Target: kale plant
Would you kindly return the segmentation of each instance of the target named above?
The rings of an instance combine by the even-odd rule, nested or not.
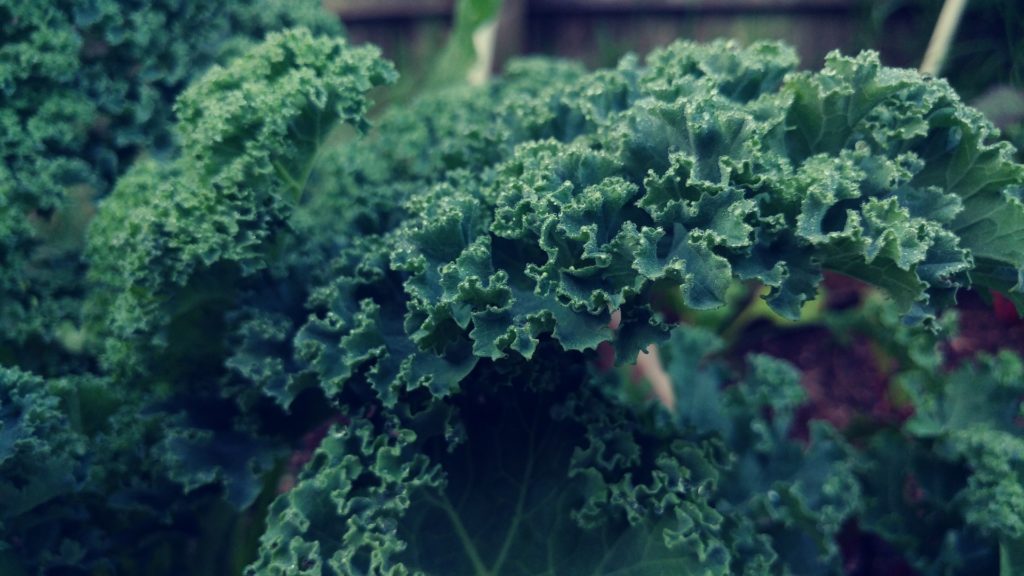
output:
[[[24,365],[0,371],[0,562],[24,574],[470,575],[863,574],[884,553],[922,574],[1012,574],[1024,561],[1024,436],[1020,427],[1023,368],[1011,350],[950,361],[958,296],[995,291],[1024,309],[1024,170],[992,125],[941,81],[881,66],[876,55],[830,56],[821,72],[797,72],[794,51],[780,44],[676,43],[645,58],[626,57],[615,69],[590,72],[570,63],[522,59],[489,85],[435,91],[369,122],[372,91],[397,77],[375,49],[299,28],[276,33],[193,83],[175,103],[180,149],[167,157],[144,158],[122,176],[88,228],[82,353],[88,361],[33,375]],[[738,346],[758,315],[778,325],[800,320],[869,341],[888,370],[882,394],[909,413],[847,424],[809,414],[808,375],[786,359]],[[876,287],[887,299],[807,319],[826,273]],[[631,363],[656,351],[671,388],[657,401],[646,398]],[[763,293],[764,311],[736,301],[736,292]],[[849,542],[876,544],[872,556]]]

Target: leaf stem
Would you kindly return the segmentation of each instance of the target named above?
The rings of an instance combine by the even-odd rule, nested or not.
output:
[[[426,499],[444,512],[448,517],[472,565],[477,576],[493,576],[487,568],[479,554],[470,536],[457,512],[453,507],[447,496],[443,491],[439,490],[440,498],[435,498],[429,495],[425,495]]]
[[[920,72],[934,76],[939,76],[948,54],[968,0],[945,0],[932,35],[928,45],[920,68]]]
[[[537,427],[537,413],[534,412],[534,424],[528,427],[530,453],[518,492],[514,515],[506,533],[505,538],[491,573],[498,574],[506,558],[522,519],[528,488],[531,484],[531,478],[534,464],[533,447],[535,440],[535,431]]]
[[[304,188],[278,161],[273,161],[272,164],[279,178],[280,178],[292,188],[293,192],[292,196],[293,202],[297,203],[301,196]]]

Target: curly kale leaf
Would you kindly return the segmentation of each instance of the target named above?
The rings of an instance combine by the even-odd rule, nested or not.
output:
[[[684,305],[698,310],[724,306],[727,287],[736,279],[758,281],[770,287],[766,299],[779,314],[796,318],[803,303],[814,297],[826,269],[882,286],[909,320],[934,322],[935,313],[953,304],[957,290],[974,285],[1008,290],[1013,287],[992,275],[1020,269],[1018,228],[1024,220],[1015,190],[1024,182],[1024,167],[1013,163],[987,123],[962,104],[944,83],[881,67],[876,56],[830,57],[823,72],[785,75],[794,63],[788,51],[774,44],[698,46],[681,42],[649,57],[646,67],[627,57],[618,68],[575,77],[543,90],[515,94],[515,82],[472,92],[477,100],[452,99],[456,111],[431,115],[416,133],[426,133],[438,150],[487,142],[490,155],[449,165],[434,158],[419,167],[418,185],[388,188],[392,222],[359,241],[343,232],[337,242],[347,249],[310,303],[316,315],[298,337],[300,355],[321,377],[332,396],[350,380],[365,381],[389,405],[401,391],[425,386],[439,396],[452,393],[476,360],[516,355],[529,359],[539,342],[550,335],[567,350],[590,350],[613,336],[606,326],[614,309],[625,318],[615,340],[623,360],[667,336],[668,327],[650,303],[656,291],[679,288]],[[498,122],[486,137],[463,127],[490,105]],[[342,187],[359,198],[381,190],[376,183],[352,179]],[[353,158],[378,150],[372,140],[348,144]],[[949,169],[949,181],[935,180]]]
[[[539,346],[530,362],[517,357],[482,362],[463,380],[461,390],[441,403],[413,394],[379,417],[348,414],[345,423],[330,432],[295,488],[274,503],[259,561],[248,569],[250,574],[374,574],[381,573],[464,574],[662,574],[673,571],[704,574],[837,574],[839,559],[834,539],[840,527],[859,507],[859,491],[843,444],[827,426],[816,426],[807,446],[790,435],[794,412],[804,398],[793,367],[768,357],[751,357],[748,376],[731,388],[732,372],[707,356],[717,348],[713,336],[679,327],[666,347],[666,361],[681,402],[667,423],[663,413],[636,412],[618,399],[618,384],[606,388],[607,377],[590,377],[579,353],[559,351],[551,342]]]
[[[863,56],[853,59],[831,56],[822,75],[795,75],[788,83],[795,97],[787,119],[787,141],[791,154],[800,159],[822,152],[834,154],[861,141],[897,159],[902,155],[912,162],[908,179],[899,176],[894,195],[912,216],[936,221],[955,235],[958,242],[934,240],[924,247],[930,251],[917,268],[928,267],[918,277],[936,288],[956,285],[955,274],[965,270],[964,260],[949,251],[957,247],[968,252],[973,282],[1009,293],[1019,302],[1024,257],[1020,250],[1024,236],[1019,188],[1024,177],[1024,167],[1014,161],[1012,146],[996,139],[998,132],[981,113],[964,105],[945,81],[919,78],[911,72],[882,68],[877,59]]]
[[[41,378],[15,369],[0,368],[0,468],[3,472],[0,487],[3,505],[0,511],[0,519],[5,523],[10,519],[33,509],[60,495],[74,491],[84,480],[84,461],[86,445],[83,437],[77,434],[61,405],[61,399],[47,382]]]
[[[719,436],[736,459],[719,482],[723,503],[715,507],[756,523],[760,531],[768,535],[779,557],[795,573],[832,573],[840,557],[836,539],[844,523],[861,510],[860,488],[847,447],[836,431],[824,422],[812,422],[809,438],[804,442],[795,436],[796,411],[807,399],[796,369],[786,362],[765,355],[748,355],[745,378],[730,387],[730,374],[723,365],[706,359],[722,349],[723,343],[702,329],[679,327],[660,350],[676,396],[674,414],[678,426],[700,433]]]
[[[371,47],[348,47],[344,40],[315,37],[307,29],[293,29],[274,34],[226,67],[215,67],[183,93],[176,105],[184,157],[194,163],[194,169],[214,187],[258,187],[260,179],[272,173],[289,187],[296,201],[301,197],[321,145],[339,121],[365,131],[368,125],[365,117],[370,103],[367,91],[396,79],[394,69],[379,57],[379,50]]]
[[[91,375],[48,380],[16,369],[0,368],[0,497],[0,564],[7,569],[33,574],[67,570],[77,574],[107,564],[114,540],[127,537],[126,527],[142,530],[145,519],[167,514],[167,508],[157,514],[140,505],[146,499],[135,499],[127,493],[153,482],[152,473],[159,469],[145,438],[154,431],[148,418],[138,418],[136,398],[112,387],[109,382]],[[172,491],[157,498],[168,498]],[[172,505],[173,497],[163,504]]]
[[[173,101],[196,75],[262,37],[267,31],[303,24],[323,33],[340,33],[340,24],[315,1],[246,0],[212,3],[191,3],[174,0],[89,1],[47,0],[28,2],[5,0],[0,2],[0,146],[0,261],[4,262],[0,274],[0,362],[55,374],[67,372],[59,366],[76,363],[83,341],[78,329],[85,265],[80,261],[86,226],[95,209],[94,200],[106,196],[116,178],[141,154],[167,155],[174,146],[171,123]]]
[[[239,279],[284,261],[291,232],[287,222],[329,130],[342,120],[363,127],[368,104],[367,90],[391,80],[395,74],[374,48],[352,48],[341,39],[315,36],[306,29],[297,29],[274,34],[226,68],[214,68],[183,95],[178,104],[184,156],[171,164],[144,162],[123,178],[112,196],[104,202],[90,231],[88,251],[93,287],[92,312],[108,337],[106,359],[111,365],[130,370],[145,368],[144,359],[136,356],[139,350],[155,351],[167,346],[170,339],[188,337],[205,310],[233,300]],[[186,332],[175,337],[174,326],[181,326]]]
[[[546,363],[501,362],[476,369],[464,395],[420,411],[405,405],[376,419],[355,417],[329,434],[297,486],[273,504],[259,562],[250,567],[249,574],[366,574],[389,573],[448,574],[660,574],[670,571],[728,574],[729,552],[721,540],[721,519],[703,492],[680,490],[682,483],[714,483],[723,456],[713,441],[691,445],[649,432],[621,406],[584,389],[567,392],[585,376],[578,361],[539,350]]]
[[[170,416],[153,409],[152,397],[100,377],[84,375],[47,380],[19,370],[2,368],[0,372],[0,568],[7,574],[61,574],[134,573],[136,565],[154,574],[224,574],[229,561],[245,563],[249,560],[220,554],[218,546],[204,546],[196,554],[168,556],[168,551],[194,546],[197,537],[230,547],[244,542],[245,524],[254,520],[257,513],[242,514],[238,511],[251,505],[263,487],[263,475],[278,455],[277,445],[228,420],[224,404],[206,408],[206,422],[193,416],[202,411],[193,397],[189,415]]]

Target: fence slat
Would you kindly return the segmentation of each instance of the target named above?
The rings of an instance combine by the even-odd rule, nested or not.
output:
[[[531,0],[529,10],[533,12],[546,13],[567,13],[632,12],[636,13],[651,12],[697,12],[720,11],[777,12],[786,11],[823,10],[852,10],[860,5],[859,0]]]
[[[398,19],[414,19],[430,17],[449,17],[453,14],[454,0],[324,0],[323,4],[326,9],[336,14],[344,21],[387,20]]]
[[[607,13],[684,12],[774,12],[820,10],[854,10],[861,5],[860,0],[530,0],[526,2],[526,12],[542,14],[570,13],[579,14]],[[449,17],[452,13],[455,0],[324,0],[324,5],[344,20],[359,21],[368,20],[411,19],[427,17]]]

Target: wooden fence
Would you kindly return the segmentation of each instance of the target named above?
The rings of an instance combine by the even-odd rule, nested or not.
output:
[[[551,54],[580,60],[591,66],[609,66],[627,52],[643,53],[681,37],[704,41],[722,37],[733,38],[745,43],[760,39],[781,39],[797,47],[804,67],[819,68],[826,53],[836,48],[848,53],[871,47],[880,49],[887,65],[917,66],[925,39],[908,38],[898,18],[887,22],[886,34],[880,35],[869,29],[871,0],[505,0],[496,65],[515,54]],[[374,42],[404,70],[421,71],[444,42],[452,16],[453,0],[325,0],[325,4],[344,21],[354,42]]]

